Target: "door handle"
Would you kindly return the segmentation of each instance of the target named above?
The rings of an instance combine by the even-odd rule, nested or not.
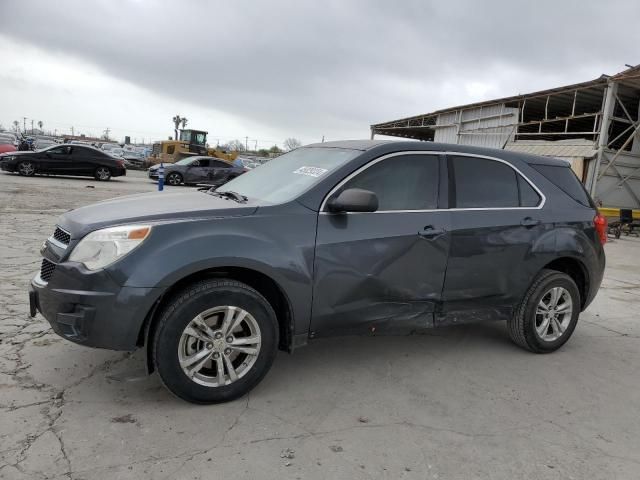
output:
[[[433,225],[426,225],[422,231],[418,232],[418,235],[423,238],[430,240],[440,236],[446,233],[446,231],[447,230],[434,228]]]
[[[525,217],[525,218],[521,220],[520,224],[523,226],[528,227],[532,227],[536,226],[540,224],[540,220],[531,218],[532,217]]]

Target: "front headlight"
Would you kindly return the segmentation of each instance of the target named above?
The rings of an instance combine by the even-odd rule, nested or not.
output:
[[[125,226],[111,227],[92,232],[85,236],[74,249],[69,258],[70,261],[83,263],[88,270],[97,270],[105,267],[113,263],[126,255],[140,245],[149,235],[151,231],[151,226],[147,225],[127,225]]]

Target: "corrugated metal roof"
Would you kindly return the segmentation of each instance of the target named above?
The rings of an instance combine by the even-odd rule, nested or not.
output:
[[[371,129],[382,128],[390,124],[405,122],[450,112],[462,109],[468,109],[483,106],[511,103],[534,97],[545,96],[556,93],[578,89],[586,89],[592,87],[600,86],[604,87],[610,79],[617,80],[640,81],[640,65],[628,69],[611,76],[604,74],[597,78],[589,81],[533,92],[526,94],[521,94],[497,99],[489,100],[437,110],[433,112],[419,115],[415,115],[399,119],[375,124],[371,125]]]
[[[515,151],[515,152],[546,156],[565,158],[579,157],[586,158],[590,158],[596,155],[597,151],[593,142],[577,140],[571,140],[567,141],[521,141],[508,143],[505,147],[505,150]]]

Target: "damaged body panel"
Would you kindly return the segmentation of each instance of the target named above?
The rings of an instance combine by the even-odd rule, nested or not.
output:
[[[434,225],[443,230],[448,230],[448,212],[368,213],[349,215],[319,215],[316,245],[313,315],[312,330],[319,335],[337,333],[364,333],[370,331],[399,333],[433,326],[433,315],[440,302],[449,245],[449,234],[443,234],[433,238],[426,238],[419,235],[426,225]]]

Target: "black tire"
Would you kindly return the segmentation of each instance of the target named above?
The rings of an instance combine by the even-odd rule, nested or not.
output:
[[[576,326],[580,312],[581,303],[579,289],[571,277],[559,271],[544,269],[536,277],[524,296],[522,301],[508,322],[509,335],[512,341],[523,348],[535,353],[548,353],[556,350],[566,343],[571,336]],[[536,330],[536,311],[542,298],[554,287],[562,287],[571,296],[572,310],[568,325],[562,334],[556,339],[552,341],[544,341]]]
[[[21,161],[18,165],[18,171],[19,175],[24,176],[34,176],[35,174],[35,167],[32,161]]]
[[[183,181],[183,178],[181,174],[177,172],[170,172],[166,177],[165,182],[167,185],[176,186],[180,185]]]
[[[227,279],[216,279],[197,282],[180,291],[170,299],[159,314],[159,320],[152,339],[152,356],[155,367],[164,385],[177,396],[189,402],[201,404],[212,404],[230,401],[245,395],[259,383],[269,370],[275,358],[278,344],[278,331],[276,315],[272,307],[262,295],[244,283]],[[242,376],[231,383],[220,386],[208,386],[198,383],[188,376],[180,365],[178,353],[183,332],[193,319],[208,309],[233,305],[249,313],[258,325],[261,338],[260,348],[254,362]]]
[[[109,181],[111,178],[111,174],[112,176],[110,169],[107,167],[101,166],[96,168],[94,172],[94,178],[99,181]]]

